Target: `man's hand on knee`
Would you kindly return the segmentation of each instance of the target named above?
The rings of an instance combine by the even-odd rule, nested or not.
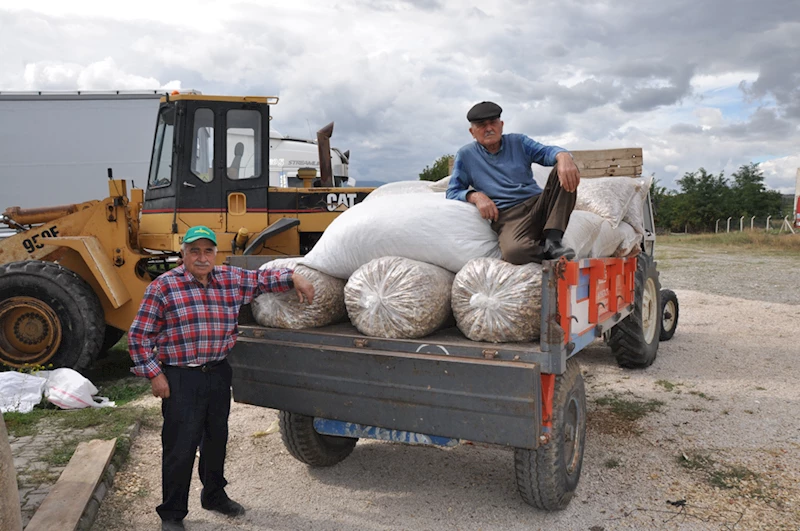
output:
[[[151,383],[152,393],[155,397],[162,398],[169,398],[170,392],[168,381],[164,373],[162,373],[157,376],[151,379]]]
[[[488,196],[481,192],[470,192],[467,198],[468,202],[474,204],[478,209],[482,217],[485,219],[493,221],[497,221],[499,216],[499,211],[496,205]]]
[[[567,152],[561,152],[556,155],[557,163],[557,172],[562,188],[568,192],[576,192],[580,179],[580,172],[571,155]]]

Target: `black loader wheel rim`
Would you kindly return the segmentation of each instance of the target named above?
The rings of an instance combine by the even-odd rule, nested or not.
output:
[[[564,411],[563,443],[564,453],[564,462],[567,475],[570,476],[574,474],[578,468],[581,461],[580,443],[581,437],[580,429],[581,423],[581,412],[578,397],[571,395],[568,403]]]
[[[5,364],[16,367],[22,367],[26,365],[42,365],[51,360],[56,353],[61,343],[62,333],[61,322],[54,310],[50,306],[38,299],[31,297],[19,296],[9,298],[0,302],[0,357]]]

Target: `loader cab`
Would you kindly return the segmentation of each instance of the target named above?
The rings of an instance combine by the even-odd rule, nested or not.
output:
[[[235,233],[242,227],[265,227],[268,219],[269,153],[269,121],[270,105],[277,103],[277,97],[225,97],[194,94],[173,94],[162,99],[155,132],[149,175],[141,219],[140,245],[145,248],[167,251],[179,251],[181,235],[191,226],[204,225],[219,233]]]

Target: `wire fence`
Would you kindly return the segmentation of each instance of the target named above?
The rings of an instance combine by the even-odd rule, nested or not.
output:
[[[793,234],[800,233],[800,227],[796,227],[795,224],[800,222],[800,218],[793,220],[788,216],[784,216],[783,218],[770,216],[763,218],[750,217],[744,216],[739,217],[729,216],[731,217],[716,219],[714,233],[752,231],[758,230],[767,231],[788,232]]]

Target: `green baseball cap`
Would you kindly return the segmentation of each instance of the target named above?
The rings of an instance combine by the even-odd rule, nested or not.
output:
[[[211,241],[216,247],[217,243],[216,236],[212,230],[204,226],[195,226],[188,229],[183,239],[183,243],[191,243],[200,239],[207,239]]]

